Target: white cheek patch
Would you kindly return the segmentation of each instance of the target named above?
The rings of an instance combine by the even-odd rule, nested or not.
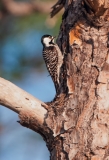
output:
[[[43,41],[46,46],[50,46],[49,42],[52,40],[49,38],[44,38],[44,40]]]

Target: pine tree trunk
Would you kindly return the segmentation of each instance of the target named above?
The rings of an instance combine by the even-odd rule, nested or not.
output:
[[[51,156],[51,160],[109,160],[109,24],[108,11],[105,7],[109,5],[107,1],[103,2],[105,4],[99,4],[99,1],[94,1],[95,4],[91,4],[89,0],[84,2],[84,3],[80,0],[76,0],[75,2],[66,0],[65,4],[65,11],[62,18],[62,22],[59,35],[57,42],[62,50],[64,57],[64,63],[61,70],[61,93],[53,102],[49,103],[48,115],[45,120],[45,125],[49,127],[49,131],[46,131],[45,138],[48,147],[50,151]]]

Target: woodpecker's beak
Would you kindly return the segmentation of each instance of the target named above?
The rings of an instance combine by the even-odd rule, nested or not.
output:
[[[52,40],[53,40],[57,37],[55,35],[53,38],[52,36]]]

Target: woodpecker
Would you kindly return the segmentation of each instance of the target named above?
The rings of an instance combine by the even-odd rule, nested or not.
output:
[[[55,43],[54,42],[55,37],[54,37],[50,35],[43,35],[41,39],[41,40],[43,47],[43,56],[47,69],[50,74],[51,77],[53,81],[55,86],[56,92],[58,94],[60,86],[60,79],[59,81],[60,77],[59,79],[60,75],[60,71],[63,61],[63,56],[57,44]]]

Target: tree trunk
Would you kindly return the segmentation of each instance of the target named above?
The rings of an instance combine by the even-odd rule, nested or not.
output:
[[[51,102],[47,103],[47,105],[39,103],[44,107],[43,112],[43,116],[40,121],[38,115],[42,113],[37,114],[37,119],[35,114],[31,112],[27,112],[20,110],[16,111],[20,116],[20,124],[40,133],[44,138],[47,144],[47,146],[50,152],[50,159],[53,160],[109,160],[109,1],[107,0],[102,1],[98,0],[79,0],[71,1],[67,0],[62,1],[60,0],[59,3],[63,3],[65,10],[62,18],[62,22],[57,42],[64,56],[64,60],[60,75],[61,87],[60,94]],[[3,101],[0,95],[0,103],[8,107],[12,105],[12,104]],[[29,98],[25,99],[29,101]],[[3,86],[2,90],[5,88]],[[24,105],[22,103],[21,107]],[[17,91],[17,87],[15,90]],[[20,101],[17,105],[19,105]]]
[[[47,123],[53,132],[53,137],[49,138],[48,145],[51,155],[51,160],[105,160],[109,160],[109,10],[106,8],[109,8],[109,1],[90,0],[82,1],[81,0],[71,1],[66,0],[65,4],[65,11],[62,18],[62,22],[58,39],[57,41],[64,55],[64,63],[62,68],[61,77],[62,88],[61,92],[60,97],[56,98],[51,104],[51,110],[50,110],[47,118],[45,122]],[[51,119],[52,123],[48,124],[47,119]]]

